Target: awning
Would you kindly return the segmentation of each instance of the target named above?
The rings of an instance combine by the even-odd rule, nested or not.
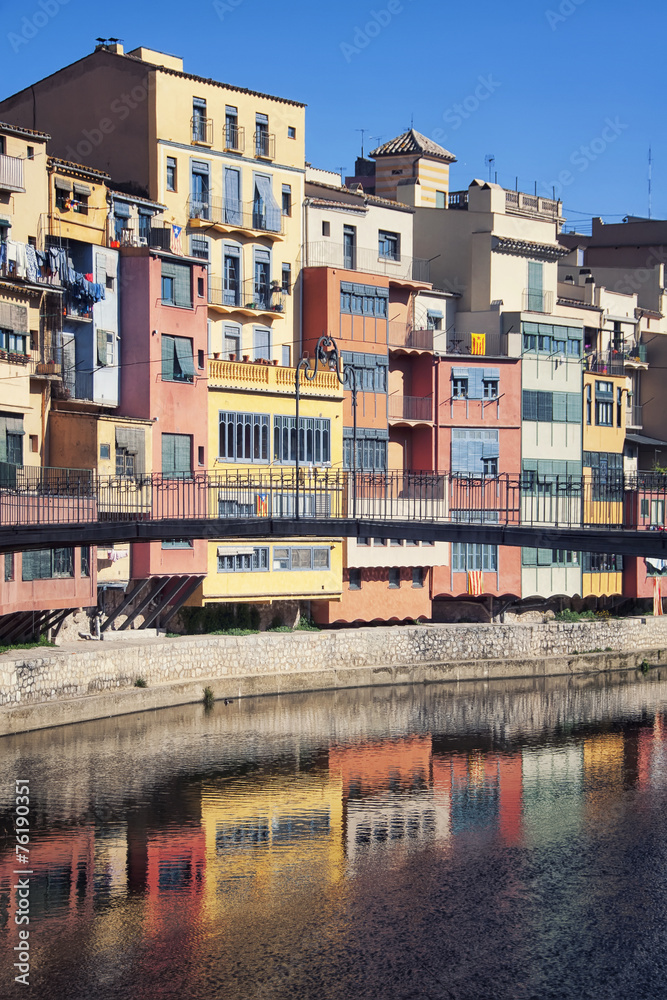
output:
[[[667,447],[667,442],[659,439],[655,439],[644,435],[638,434],[626,433],[626,440],[639,445],[656,446],[660,446]]]
[[[72,192],[72,181],[62,178],[56,177],[54,182],[56,189],[62,190],[68,192]]]
[[[217,549],[217,556],[252,555],[254,550],[252,546],[219,546]]]

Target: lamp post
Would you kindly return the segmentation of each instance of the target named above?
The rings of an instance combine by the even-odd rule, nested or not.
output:
[[[295,461],[296,483],[296,520],[300,519],[300,445],[301,441],[300,430],[300,386],[301,372],[307,381],[315,381],[319,365],[323,370],[334,372],[340,384],[345,385],[351,374],[354,387],[353,391],[354,419],[354,448],[356,465],[356,384],[353,370],[347,369],[341,374],[338,347],[332,337],[324,335],[318,339],[315,354],[314,363],[311,369],[309,358],[305,356],[301,358],[296,367],[295,374],[296,447]]]

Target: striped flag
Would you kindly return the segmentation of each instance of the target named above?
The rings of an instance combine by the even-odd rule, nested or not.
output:
[[[471,333],[471,355],[485,355],[485,334]]]
[[[481,596],[484,592],[484,586],[483,571],[479,570],[475,571],[469,571],[467,575],[467,591],[470,596]]]
[[[172,224],[171,251],[176,254],[183,255],[182,240],[181,242],[182,227]]]
[[[653,612],[654,616],[658,616],[663,615],[661,585],[662,581],[662,577],[653,577]]]
[[[268,517],[268,494],[256,494],[257,516],[264,517]]]

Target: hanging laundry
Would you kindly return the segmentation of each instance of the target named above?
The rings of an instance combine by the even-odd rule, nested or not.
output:
[[[94,282],[94,275],[91,273],[85,273],[84,276],[85,279],[90,282]]]
[[[39,275],[37,258],[34,246],[28,245],[25,246],[26,266],[27,279],[33,282],[37,282]]]

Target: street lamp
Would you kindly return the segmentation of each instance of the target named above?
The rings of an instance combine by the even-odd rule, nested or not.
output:
[[[312,368],[308,356],[303,356],[296,366],[295,375],[296,419],[296,451],[295,460],[296,482],[296,519],[300,519],[300,447],[301,443],[300,426],[300,384],[301,372],[307,381],[314,381],[317,376],[318,365],[324,370],[334,372],[340,384],[352,389],[353,397],[354,422],[353,431],[353,468],[354,482],[356,482],[356,384],[355,373],[353,369],[347,368],[341,373],[338,348],[334,338],[325,335],[319,338],[316,348],[314,362]],[[353,504],[353,517],[356,512],[356,487],[354,487]]]

